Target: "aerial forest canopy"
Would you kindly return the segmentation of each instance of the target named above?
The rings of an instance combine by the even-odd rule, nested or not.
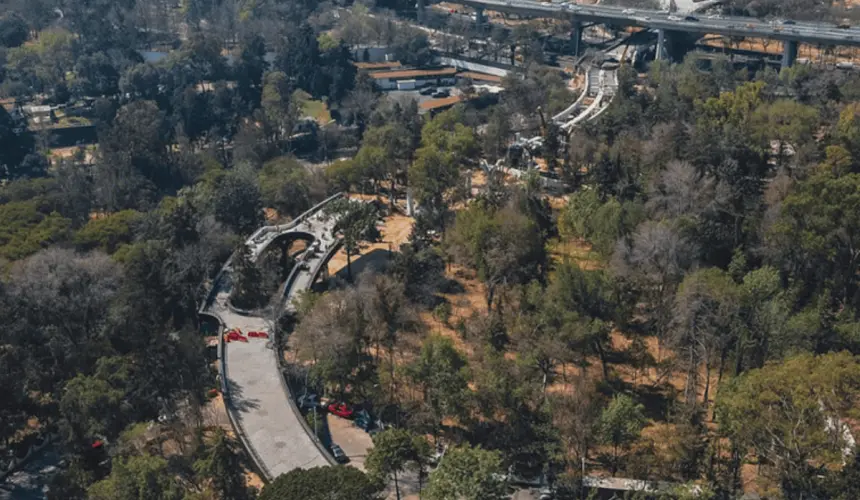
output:
[[[860,499],[860,456],[855,448],[860,394],[860,73],[800,64],[777,71],[719,54],[690,53],[685,59],[618,68],[618,90],[604,113],[567,131],[544,121],[576,101],[583,69],[554,67],[546,34],[571,27],[532,20],[478,31],[457,12],[439,34],[415,26],[414,1],[343,5],[311,1],[0,0],[0,442],[0,471],[26,474],[27,461],[56,473],[39,476],[42,497],[65,500],[379,498],[417,493],[429,499],[500,499],[539,482],[560,499],[584,499],[597,476],[670,484],[664,498],[741,499]],[[294,469],[269,481],[227,411],[254,412],[258,403],[230,401],[218,356],[230,351],[218,321],[200,312],[228,261],[233,310],[259,314],[272,336],[263,343],[285,398],[295,396],[302,426],[325,450],[345,428],[373,443],[360,464]],[[378,46],[405,68],[433,67],[439,53],[466,55],[511,71],[493,79],[498,95],[461,76],[444,109],[432,108],[418,91],[383,91],[365,66]],[[326,204],[327,241],[339,240],[315,285],[286,305],[285,290],[315,248],[305,242],[255,255],[246,242],[261,226],[292,223],[305,211],[341,192],[344,196]],[[769,18],[851,18],[840,1],[732,1],[723,11]],[[541,138],[531,171],[492,169],[489,165],[515,166],[512,144],[521,138]],[[55,130],[87,129],[89,139],[58,145]],[[357,425],[332,426],[336,411],[351,414]]]

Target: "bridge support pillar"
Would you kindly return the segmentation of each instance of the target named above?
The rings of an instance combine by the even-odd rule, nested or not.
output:
[[[475,21],[476,25],[480,28],[484,26],[485,22],[484,11],[484,9],[479,7],[475,9]]]
[[[579,56],[581,51],[582,41],[582,23],[578,21],[573,21],[572,26],[571,37],[571,41],[573,48],[573,56]]]
[[[416,3],[416,7],[417,19],[419,22],[423,22],[425,18],[425,0],[417,0]]]
[[[791,66],[795,63],[798,53],[798,41],[785,41],[784,44],[782,61],[781,65],[783,69]]]
[[[658,29],[658,37],[656,46],[655,59],[658,60],[664,60],[666,57],[665,50],[666,34],[664,29]]]

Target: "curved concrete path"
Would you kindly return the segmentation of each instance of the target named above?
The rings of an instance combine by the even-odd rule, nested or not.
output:
[[[318,441],[308,433],[301,416],[295,407],[278,365],[277,352],[269,340],[249,338],[247,343],[233,342],[223,345],[221,360],[222,387],[228,412],[243,444],[268,480],[297,468],[307,468],[333,464],[331,458]],[[283,295],[284,306],[289,309],[296,293],[309,288],[340,243],[332,234],[333,220],[320,211],[336,195],[313,208],[288,225],[263,227],[247,240],[254,261],[277,237],[290,233],[305,233],[313,237],[317,251],[304,251],[297,259],[297,264],[287,281]],[[244,334],[251,331],[272,332],[275,312],[269,317],[240,314],[227,306],[231,287],[231,265],[229,261],[221,271],[209,299],[200,312],[218,317],[225,329],[240,328]]]

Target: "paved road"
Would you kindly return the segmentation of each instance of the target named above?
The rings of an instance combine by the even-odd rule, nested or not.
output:
[[[282,378],[275,352],[266,339],[248,338],[249,342],[232,342],[225,345],[224,359],[228,390],[228,409],[245,437],[250,452],[269,480],[294,469],[330,465],[330,459],[317,442],[306,432],[298,414],[291,406],[291,397]],[[257,231],[248,241],[254,260],[279,235],[291,232],[305,233],[319,242],[319,251],[313,254],[306,252],[298,258],[307,264],[297,268],[297,274],[285,296],[285,302],[289,303],[298,291],[309,288],[322,266],[329,250],[337,246],[337,240],[331,236],[332,221],[318,211],[309,215],[295,226]],[[226,329],[239,328],[245,333],[252,331],[272,331],[272,318],[240,314],[230,309],[227,304],[231,288],[229,264],[219,278],[215,298],[203,312],[219,316]]]

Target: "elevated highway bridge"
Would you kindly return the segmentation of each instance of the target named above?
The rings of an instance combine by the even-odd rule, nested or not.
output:
[[[476,23],[484,23],[484,12],[488,10],[527,17],[552,18],[569,21],[573,24],[572,34],[575,50],[578,54],[584,24],[609,24],[617,26],[634,26],[656,31],[658,35],[657,59],[666,57],[664,49],[667,38],[683,33],[698,39],[710,33],[728,37],[753,38],[765,38],[783,42],[783,66],[791,66],[796,60],[799,44],[860,47],[860,28],[821,23],[785,20],[779,21],[769,21],[748,17],[709,15],[694,16],[647,9],[637,9],[599,5],[582,5],[571,3],[547,3],[530,0],[457,0],[457,3],[473,8],[476,12]]]

